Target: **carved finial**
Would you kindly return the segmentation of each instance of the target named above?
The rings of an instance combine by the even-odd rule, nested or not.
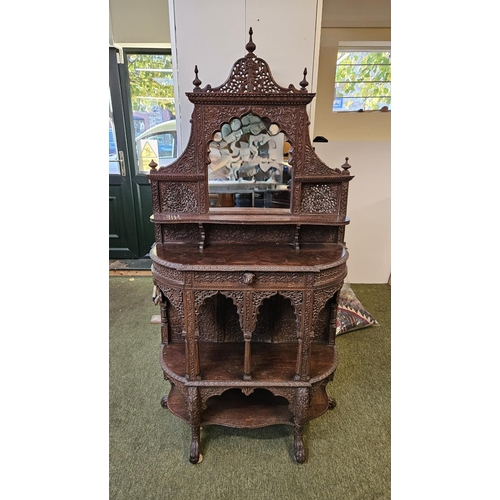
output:
[[[306,79],[307,72],[307,68],[305,68],[303,74],[304,78],[303,79],[300,83],[301,88],[302,87],[301,91],[306,91],[306,87],[307,87],[309,83]]]
[[[154,160],[150,160],[152,161],[147,165],[151,168],[151,172],[156,172],[156,168],[158,165]]]
[[[249,36],[249,41],[246,45],[246,49],[248,52],[247,56],[253,56],[253,52],[255,51],[256,47],[256,46],[252,39],[253,31],[252,27],[250,27],[249,32],[250,38]]]
[[[198,69],[196,64],[194,70],[195,74],[195,78],[192,83],[195,85],[194,92],[201,90],[199,87],[202,82],[198,77]]]
[[[345,171],[341,172],[344,174],[348,174],[348,171],[351,167],[349,163],[348,162],[349,158],[347,157],[345,157],[345,163],[340,167]]]

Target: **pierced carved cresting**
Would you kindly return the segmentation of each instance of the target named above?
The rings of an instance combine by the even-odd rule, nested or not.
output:
[[[229,77],[223,85],[213,88],[208,84],[202,91],[208,93],[217,93],[240,94],[257,93],[269,95],[275,93],[293,93],[298,91],[292,85],[288,89],[280,86],[275,82],[271,74],[268,64],[263,59],[255,57],[243,58],[237,60],[232,69]]]

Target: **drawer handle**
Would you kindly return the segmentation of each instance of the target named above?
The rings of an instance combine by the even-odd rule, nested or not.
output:
[[[252,284],[255,280],[255,274],[251,273],[244,273],[243,276],[243,282],[247,285]]]

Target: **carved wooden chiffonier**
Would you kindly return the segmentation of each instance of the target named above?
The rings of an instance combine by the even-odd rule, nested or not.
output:
[[[162,399],[162,405],[191,426],[190,462],[200,461],[200,426],[213,424],[247,429],[285,423],[294,426],[294,455],[297,462],[304,462],[303,425],[336,405],[327,395],[326,386],[333,378],[337,364],[335,338],[338,295],[347,272],[344,239],[350,167],[347,160],[342,169],[330,168],[317,157],[309,140],[307,106],[315,95],[307,92],[306,70],[299,89],[277,85],[266,62],[255,56],[251,30],[246,56],[236,61],[226,82],[216,88],[201,85],[196,67],[193,92],[186,94],[194,106],[191,135],[184,153],[173,163],[162,168],[153,162],[148,177],[151,182],[156,240],[151,251],[153,279],[161,298],[161,344],[160,361],[165,377],[171,384],[170,393]]]

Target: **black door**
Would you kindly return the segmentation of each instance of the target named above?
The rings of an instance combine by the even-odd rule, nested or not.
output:
[[[109,86],[110,90],[109,119],[109,259],[126,259],[137,258],[141,256],[135,211],[130,159],[128,152],[126,126],[123,98],[117,49],[109,48]]]
[[[148,164],[153,159],[159,166],[165,166],[174,161],[177,156],[175,109],[172,75],[172,61],[170,51],[165,49],[123,49],[123,62],[119,62],[117,49],[110,48],[110,122],[110,195],[109,219],[110,237],[110,259],[146,258],[154,241],[154,228],[149,219],[152,213],[152,205],[150,184],[145,175],[149,170]],[[113,149],[111,140],[113,132],[117,147]]]

